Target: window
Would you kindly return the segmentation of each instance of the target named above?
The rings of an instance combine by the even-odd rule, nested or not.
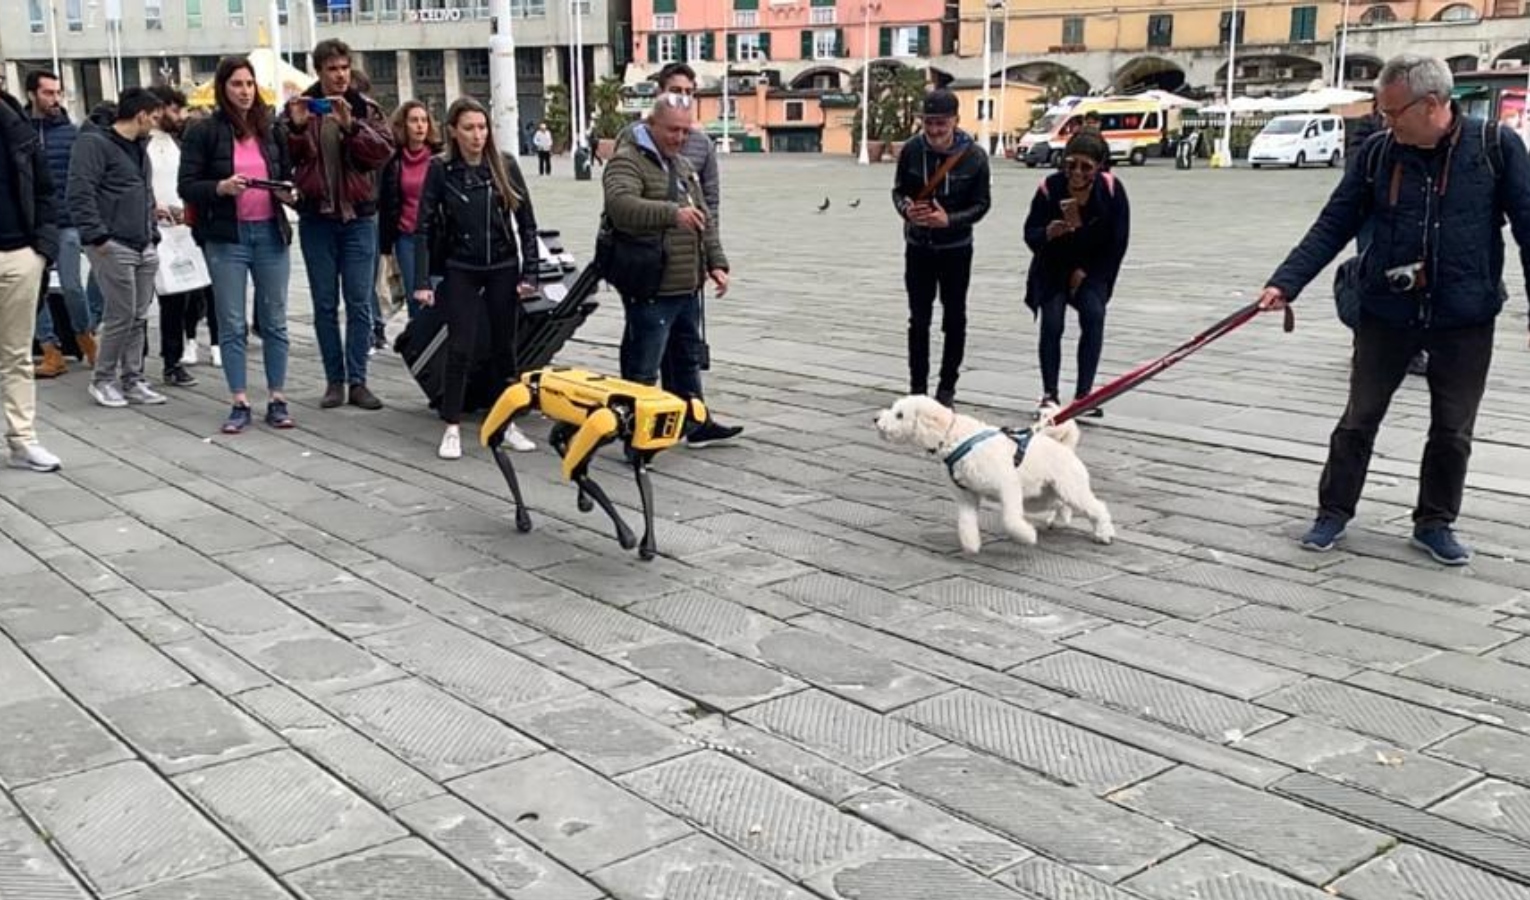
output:
[[[1224,45],[1228,43],[1230,34],[1233,28],[1233,20],[1231,12],[1223,12],[1220,17],[1219,28],[1219,42]],[[1237,12],[1234,43],[1242,44],[1244,40],[1244,34],[1245,14],[1243,10]]]
[[[1154,14],[1149,17],[1148,23],[1147,46],[1157,48],[1167,48],[1172,46],[1173,28],[1173,14]]]
[[[920,36],[921,28],[916,26],[903,26],[901,27],[890,27],[882,29],[882,56],[906,58],[920,56]]]
[[[1324,132],[1333,132],[1336,127],[1336,121],[1331,118],[1324,118],[1321,123],[1321,130]]]
[[[758,14],[756,10],[735,10],[733,17],[733,27],[738,28],[753,28],[758,26]]]
[[[546,0],[511,0],[511,18],[543,18],[546,14]]]
[[[785,121],[792,122],[801,122],[805,120],[805,105],[803,101],[796,100],[785,101],[784,108],[784,115]]]
[[[1084,17],[1065,17],[1062,22],[1061,45],[1071,47],[1079,47],[1084,46]]]
[[[442,51],[416,50],[413,54],[412,66],[413,78],[416,82],[444,82],[444,57]]]
[[[1291,14],[1289,40],[1293,43],[1312,42],[1316,40],[1317,6],[1299,6],[1291,8]]]
[[[834,59],[839,57],[842,43],[839,32],[834,29],[820,29],[812,32],[813,41],[812,46],[812,58],[820,60]]]
[[[145,22],[146,29],[152,31],[163,30],[161,0],[145,0],[144,8]]]
[[[1360,25],[1371,25],[1396,22],[1397,16],[1389,5],[1380,4],[1369,8],[1360,17]]]
[[[682,36],[674,33],[657,34],[656,53],[655,62],[665,64],[679,61],[678,47]]]
[[[41,3],[41,0],[28,0],[28,6],[30,26],[30,33],[35,34],[42,34],[46,33],[46,21]]]
[[[198,29],[202,28],[202,21],[201,0],[185,0],[186,24],[188,29]]]
[[[277,0],[277,4],[278,22],[281,27],[288,27],[290,19],[288,0]],[[153,0],[153,2],[158,2],[158,0]]]
[[[245,27],[244,9],[244,4],[243,0],[227,0],[227,17],[229,26],[237,28],[241,28]]]
[[[763,61],[768,59],[768,51],[766,42],[763,35],[759,33],[745,33],[734,36],[729,36],[735,39],[735,50],[734,61],[741,62]]]
[[[459,52],[459,63],[462,76],[468,79],[487,80],[490,76],[490,61],[487,49],[464,49]]]
[[[837,11],[835,7],[829,6],[813,6],[810,11],[810,24],[817,25],[829,25],[836,24],[837,20]]]
[[[685,61],[690,62],[707,61],[710,57],[711,45],[710,34],[703,32],[685,35],[686,45]]]
[[[653,18],[653,31],[674,31],[677,27],[677,16],[672,13],[667,14],[655,14]]]
[[[1471,6],[1461,3],[1457,3],[1444,8],[1435,17],[1436,21],[1445,22],[1467,22],[1476,21],[1479,17],[1478,12]]]

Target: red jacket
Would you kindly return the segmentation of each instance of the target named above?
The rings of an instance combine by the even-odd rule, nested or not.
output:
[[[342,138],[340,161],[340,197],[330,197],[330,179],[325,174],[320,145],[320,117],[310,114],[303,128],[296,127],[285,110],[282,117],[295,184],[300,194],[298,209],[300,214],[345,219],[375,215],[377,208],[377,172],[388,162],[394,151],[390,128],[379,105],[352,89],[343,99],[351,104],[354,128]],[[302,96],[317,98],[322,96],[321,85],[315,84]]]

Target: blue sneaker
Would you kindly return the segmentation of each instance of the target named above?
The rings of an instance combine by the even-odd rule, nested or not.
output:
[[[1468,564],[1472,557],[1472,550],[1458,541],[1449,525],[1415,529],[1411,542],[1413,546],[1426,552],[1438,563],[1449,566],[1463,566]]]
[[[1332,550],[1337,542],[1345,537],[1346,531],[1346,526],[1344,522],[1336,518],[1324,516],[1318,518],[1300,540],[1300,545],[1305,549],[1320,552],[1326,552]]]
[[[251,407],[243,404],[233,406],[229,416],[220,429],[223,434],[240,434],[250,426],[252,419]]]

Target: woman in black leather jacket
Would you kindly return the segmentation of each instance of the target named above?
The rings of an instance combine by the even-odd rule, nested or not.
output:
[[[514,355],[521,300],[534,293],[538,259],[537,228],[526,182],[514,158],[498,151],[485,108],[475,100],[463,97],[452,104],[447,115],[448,142],[444,156],[431,162],[421,201],[415,236],[414,298],[424,306],[440,305],[449,333],[440,416],[447,424],[438,455],[445,460],[461,458],[460,420],[467,380],[481,322],[486,316],[491,332],[492,368],[497,384],[519,375]],[[511,449],[524,452],[536,446],[512,425],[504,440]],[[438,291],[431,290],[430,275],[444,267],[445,278]]]

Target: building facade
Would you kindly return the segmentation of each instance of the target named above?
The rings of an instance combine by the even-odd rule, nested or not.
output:
[[[8,88],[20,96],[27,70],[52,69],[55,46],[72,114],[78,117],[127,86],[166,83],[188,86],[210,80],[221,56],[250,52],[269,34],[298,68],[307,69],[307,52],[319,39],[338,38],[349,44],[373,85],[373,96],[390,112],[402,99],[417,98],[429,102],[439,115],[460,94],[490,100],[489,41],[493,21],[487,0],[276,0],[278,22],[271,28],[271,3],[258,0],[121,0],[120,28],[109,27],[96,0],[0,0],[0,8],[19,17],[0,36]],[[541,118],[547,88],[571,81],[574,39],[573,14],[577,8],[587,84],[619,72],[629,57],[631,15],[628,0],[511,0],[519,102],[524,129]]]
[[[1179,0],[1124,4],[1116,0],[961,0],[958,55],[979,65],[985,27],[990,29],[995,55],[1007,51],[1011,74],[1032,82],[1100,92],[1151,87],[1219,94],[1225,91],[1229,40],[1235,41],[1234,93],[1300,92],[1316,79],[1334,85],[1342,54],[1345,85],[1368,86],[1387,57],[1406,50],[1436,54],[1460,71],[1512,64],[1530,56],[1530,31],[1524,16],[1530,5],[1524,0],[1419,0],[1415,2],[1349,3],[1348,28],[1342,27],[1342,4],[1312,0],[1241,0],[1235,19],[1231,2],[1208,3]],[[994,74],[1004,67],[1001,54],[990,60]]]

